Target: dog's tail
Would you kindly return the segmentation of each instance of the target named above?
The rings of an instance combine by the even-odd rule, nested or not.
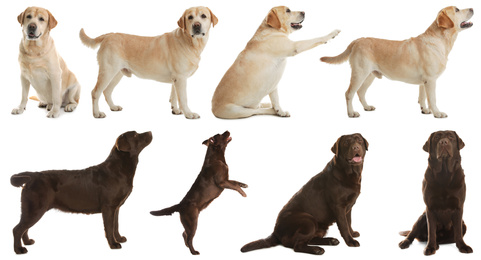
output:
[[[12,185],[16,187],[20,187],[22,186],[31,180],[31,176],[26,172],[25,172],[17,174],[13,175],[12,175],[10,180]]]
[[[178,212],[179,210],[179,204],[175,204],[177,205],[171,206],[171,207],[156,211],[152,211],[149,213],[155,216],[160,216],[171,215],[175,212]]]
[[[259,249],[267,248],[279,245],[281,243],[280,242],[277,238],[272,235],[270,235],[270,236],[264,239],[260,239],[256,241],[251,242],[245,245],[241,248],[241,252],[247,252]]]
[[[80,31],[79,36],[83,44],[91,48],[95,48],[102,43],[106,35],[102,35],[94,39],[86,35],[83,28]]]
[[[357,41],[353,41],[347,48],[344,52],[337,56],[333,57],[323,57],[319,59],[323,62],[324,62],[332,64],[340,64],[346,61],[349,57],[351,53],[353,47],[356,42]]]

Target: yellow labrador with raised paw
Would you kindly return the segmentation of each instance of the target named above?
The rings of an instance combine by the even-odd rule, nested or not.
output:
[[[283,117],[290,117],[289,113],[280,107],[277,86],[286,66],[286,58],[300,53],[325,43],[339,34],[340,30],[335,30],[328,35],[314,39],[294,42],[287,38],[289,34],[301,28],[306,13],[298,11],[295,12],[284,6],[272,8],[254,35],[221,80],[214,94],[212,101],[212,111],[216,117],[232,119],[249,117],[253,115],[277,115]],[[261,100],[268,94],[272,104],[260,104]]]
[[[170,100],[173,114],[184,114],[186,118],[191,119],[199,118],[198,114],[191,112],[187,104],[187,79],[197,70],[201,54],[208,40],[210,25],[215,26],[218,20],[208,7],[193,7],[186,10],[178,22],[178,28],[171,32],[155,37],[146,37],[117,33],[106,34],[93,39],[87,36],[82,28],[80,32],[80,39],[88,47],[95,48],[100,45],[97,57],[99,64],[99,74],[97,83],[92,92],[93,108],[93,117],[98,118],[105,118],[105,113],[99,111],[99,97],[103,93],[109,106],[112,111],[121,111],[122,107],[114,104],[111,96],[114,89],[124,75],[129,77],[133,74],[140,78],[149,79],[172,84]]]
[[[53,40],[50,36],[50,31],[57,26],[57,22],[53,15],[46,9],[38,7],[29,7],[17,17],[19,22],[22,26],[23,37],[20,44],[19,60],[21,71],[22,96],[20,105],[12,110],[12,114],[21,114],[25,111],[30,85],[37,91],[37,98],[40,102],[40,107],[46,107],[48,111],[47,117],[52,118],[57,118],[60,114],[60,108],[63,107],[65,112],[71,112],[77,107],[80,96],[80,86],[74,74],[67,68],[66,64],[62,58],[57,52]]]
[[[436,19],[424,33],[416,37],[403,41],[394,41],[371,38],[361,38],[354,41],[348,46],[345,52],[335,57],[322,57],[321,61],[334,64],[342,63],[349,59],[352,70],[350,85],[346,93],[347,111],[349,117],[359,117],[359,113],[353,110],[352,101],[356,91],[365,110],[372,111],[375,107],[368,105],[365,98],[365,93],[376,77],[381,78],[383,75],[390,79],[420,85],[418,101],[424,114],[433,113],[435,118],[444,118],[448,116],[436,107],[436,97],[435,92],[437,79],[445,69],[449,52],[452,48],[459,32],[472,26],[468,21],[474,14],[473,8],[461,10],[452,6],[443,9],[439,12]],[[425,102],[427,96],[428,107]]]

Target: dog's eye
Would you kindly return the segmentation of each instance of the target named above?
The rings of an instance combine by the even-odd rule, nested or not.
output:
[[[188,19],[191,20],[194,18],[191,14],[189,17],[188,15]]]
[[[46,20],[42,17],[40,17],[39,20],[43,22],[44,21]]]
[[[201,17],[202,18],[204,19],[208,17],[204,14],[202,14]]]
[[[30,19],[33,17],[31,15],[26,15],[28,16],[25,18]]]
[[[454,10],[457,12],[461,11],[457,8]]]
[[[292,11],[289,9],[287,9],[286,12],[289,13]]]

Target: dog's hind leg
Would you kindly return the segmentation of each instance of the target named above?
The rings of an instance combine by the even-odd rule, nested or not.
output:
[[[190,250],[191,254],[195,255],[199,255],[199,252],[194,249],[193,244],[193,239],[195,235],[197,227],[199,212],[196,208],[192,207],[187,207],[187,209],[179,212],[182,225],[184,226],[184,229],[183,236],[185,244]]]
[[[123,72],[118,72],[113,78],[103,92],[105,98],[112,112],[113,111],[122,111],[123,108],[121,106],[115,105],[115,104],[112,99],[112,93],[114,89],[120,81],[124,75]]]
[[[351,76],[350,85],[348,89],[345,94],[348,116],[352,118],[355,117],[359,117],[360,115],[358,112],[354,111],[352,103],[354,96],[358,91],[371,73],[370,71],[363,68],[359,65],[353,66],[355,65],[351,64],[351,67],[353,67]],[[362,96],[365,92],[363,93],[361,90],[361,94]]]
[[[365,111],[374,111],[376,107],[368,105],[365,98],[365,93],[366,95],[367,90],[375,79],[375,75],[371,73],[364,81],[361,86],[357,92],[359,99],[363,106]]]
[[[26,203],[22,203],[22,213],[20,221],[13,229],[14,243],[14,249],[15,253],[20,254],[24,254],[29,251],[24,247],[22,247],[21,240],[22,239],[25,245],[31,245],[35,243],[35,241],[29,238],[28,233],[29,228],[30,228],[38,222],[47,210],[48,209],[39,204],[35,205],[32,203],[24,202]]]

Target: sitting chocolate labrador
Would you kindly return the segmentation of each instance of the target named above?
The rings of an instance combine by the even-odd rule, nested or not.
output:
[[[150,212],[152,215],[157,216],[171,215],[175,212],[179,212],[181,222],[185,230],[182,235],[184,239],[185,244],[193,255],[197,255],[200,253],[193,248],[193,238],[196,232],[199,214],[201,210],[205,209],[208,205],[222,193],[225,188],[235,190],[245,197],[246,195],[242,188],[247,188],[246,184],[228,179],[228,166],[226,163],[224,154],[227,145],[232,139],[229,132],[227,131],[221,135],[217,134],[202,143],[208,147],[203,165],[200,173],[192,186],[180,203],[165,209]]]
[[[408,237],[398,244],[401,249],[408,248],[415,238],[421,241],[427,241],[427,245],[424,251],[425,256],[434,254],[439,247],[439,244],[451,243],[455,243],[461,253],[471,253],[474,251],[464,242],[463,237],[466,231],[466,226],[462,220],[463,208],[466,192],[465,177],[464,172],[461,166],[461,160],[460,151],[465,145],[459,136],[453,131],[439,131],[431,134],[428,140],[423,147],[424,151],[429,153],[428,165],[423,182],[423,196],[426,207],[425,211],[413,226],[411,231],[400,232],[400,234]]]
[[[116,249],[121,248],[120,242],[125,242],[126,238],[120,235],[118,229],[118,219],[119,209],[131,193],[133,186],[133,180],[136,169],[139,154],[152,140],[151,131],[141,134],[131,131],[119,136],[107,159],[101,164],[81,170],[54,170],[39,172],[25,172],[13,175],[11,179],[11,184],[16,187],[23,187],[21,199],[21,218],[19,224],[13,228],[14,242],[14,251],[18,254],[25,254],[28,250],[20,244],[22,238],[24,245],[32,245],[35,241],[29,238],[28,230],[41,219],[44,213],[53,208],[66,212],[91,214],[96,213],[102,213],[106,237],[111,248]]]
[[[359,243],[352,237],[358,237],[360,233],[353,231],[351,224],[351,210],[360,193],[361,183],[361,175],[365,153],[368,148],[368,143],[361,134],[353,134],[340,137],[331,149],[335,155],[322,172],[316,175],[295,194],[279,213],[273,233],[268,238],[255,241],[244,246],[241,250],[243,252],[275,246],[281,244],[286,247],[295,249],[293,251],[320,255],[324,253],[324,248],[309,245],[336,245],[340,243],[337,239],[324,237],[329,226],[335,222],[337,223],[339,230],[347,245],[353,247],[358,247]]]

